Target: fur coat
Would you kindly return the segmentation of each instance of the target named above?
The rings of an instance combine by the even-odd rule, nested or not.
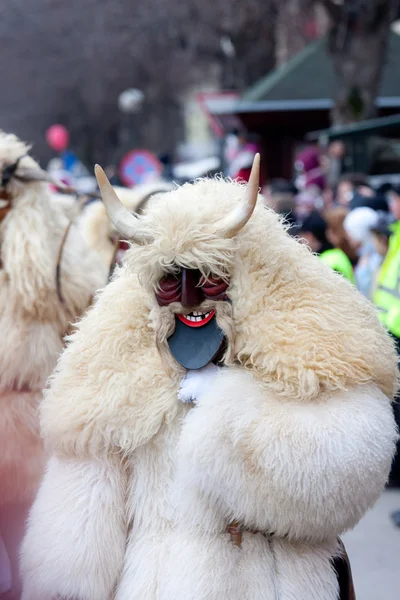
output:
[[[41,407],[41,428],[51,457],[31,512],[22,554],[23,600],[52,600],[56,597],[83,600],[338,600],[338,582],[331,562],[337,551],[337,537],[357,523],[377,499],[387,480],[397,435],[390,403],[397,388],[397,359],[392,343],[378,322],[373,308],[353,287],[288,235],[276,215],[259,204],[246,226],[232,239],[221,239],[210,226],[243,199],[244,187],[230,182],[211,180],[189,184],[151,201],[140,223],[155,242],[128,249],[124,264],[73,333],[61,357]],[[159,308],[154,297],[161,276],[181,266],[200,269],[206,277],[214,273],[229,279],[229,302],[216,302],[217,319],[229,342],[222,367],[189,374],[170,357],[166,341],[180,304]],[[241,547],[234,545],[226,528],[235,520],[244,527]],[[180,401],[195,396],[195,405]]]
[[[106,280],[106,272],[97,257],[90,252],[76,228],[71,229],[62,255],[60,276],[64,303],[60,302],[56,288],[56,268],[59,249],[69,221],[65,214],[65,209],[54,202],[47,183],[33,181],[28,183],[12,180],[7,188],[11,197],[11,208],[0,223],[1,264],[0,269],[0,452],[0,520],[4,505],[28,504],[32,501],[44,469],[44,451],[39,429],[38,408],[47,379],[53,370],[63,345],[63,337],[72,322],[86,310],[91,297]],[[22,156],[21,167],[40,168],[31,157],[25,156],[29,149],[13,135],[0,133],[0,164],[5,157],[10,163]]]

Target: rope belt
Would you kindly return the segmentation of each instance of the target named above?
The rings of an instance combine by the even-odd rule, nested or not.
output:
[[[260,534],[264,536],[268,535],[264,532],[259,530],[254,530],[246,528],[240,525],[238,521],[232,521],[228,526],[226,531],[230,534],[232,544],[238,547],[242,545],[243,533]]]
[[[340,600],[356,600],[351,568],[349,559],[342,540],[338,537],[338,542],[340,550],[339,555],[331,559],[333,567],[336,572],[339,586]],[[230,535],[231,541],[233,545],[240,548],[242,543],[243,532],[254,534],[261,534],[266,537],[266,533],[261,531],[248,529],[241,526],[238,521],[232,521],[228,526],[226,530]]]

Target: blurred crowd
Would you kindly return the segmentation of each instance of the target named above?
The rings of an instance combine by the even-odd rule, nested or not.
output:
[[[341,142],[335,140],[324,152],[316,146],[305,147],[296,157],[294,166],[295,180],[275,179],[261,185],[266,204],[285,218],[290,233],[308,245],[321,259],[356,285],[360,292],[383,309],[378,291],[382,284],[390,289],[392,282],[382,278],[387,270],[387,260],[394,261],[393,252],[388,250],[400,243],[400,229],[396,226],[400,219],[400,188],[387,183],[380,185],[379,189],[373,189],[366,174],[342,172],[345,148]],[[226,174],[234,179],[247,180],[253,156],[259,149],[257,145],[244,135],[237,135],[228,140],[225,156],[228,163]],[[393,335],[400,338],[400,320],[398,328],[391,320],[389,329]],[[400,253],[397,263],[400,270]]]
[[[263,187],[266,204],[282,215],[289,224],[289,231],[306,243],[321,259],[356,285],[359,291],[383,310],[391,308],[389,297],[383,302],[378,292],[382,286],[391,288],[393,282],[385,277],[388,261],[395,259],[390,249],[397,245],[400,234],[397,224],[400,219],[400,189],[387,182],[375,190],[364,173],[341,173],[338,157],[341,144],[335,141],[325,153],[315,146],[306,148],[297,155],[295,163],[296,178],[294,182],[283,180],[273,180]],[[391,321],[389,329],[397,339],[400,335],[400,330]],[[398,299],[393,295],[397,288],[392,288],[392,299]],[[400,253],[397,259],[400,270]]]

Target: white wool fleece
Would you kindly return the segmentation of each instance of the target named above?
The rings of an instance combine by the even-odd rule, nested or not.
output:
[[[21,570],[24,586],[21,600],[53,600],[57,597],[85,600],[111,600],[121,571],[127,535],[124,508],[126,486],[125,475],[118,457],[112,457],[105,461],[78,461],[74,459],[59,459],[53,457],[50,461],[29,518],[26,536],[22,546]]]
[[[250,529],[257,529],[290,539],[317,543],[341,534],[356,524],[377,499],[387,480],[397,437],[391,404],[376,385],[362,386],[343,392],[337,392],[310,403],[282,400],[254,380],[251,375],[240,369],[219,369],[212,384],[202,389],[200,378],[196,405],[185,418],[177,454],[179,462],[177,478],[179,492],[177,498],[185,498],[185,489],[193,498],[197,489],[199,497],[207,497],[228,519],[236,519]],[[190,527],[205,527],[196,508],[183,502],[179,517]],[[191,390],[196,387],[191,374]]]

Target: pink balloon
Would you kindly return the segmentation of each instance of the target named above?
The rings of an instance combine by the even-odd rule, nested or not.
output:
[[[46,132],[46,140],[48,144],[53,150],[57,152],[61,152],[65,150],[68,146],[69,142],[69,134],[67,129],[63,125],[53,124]]]

